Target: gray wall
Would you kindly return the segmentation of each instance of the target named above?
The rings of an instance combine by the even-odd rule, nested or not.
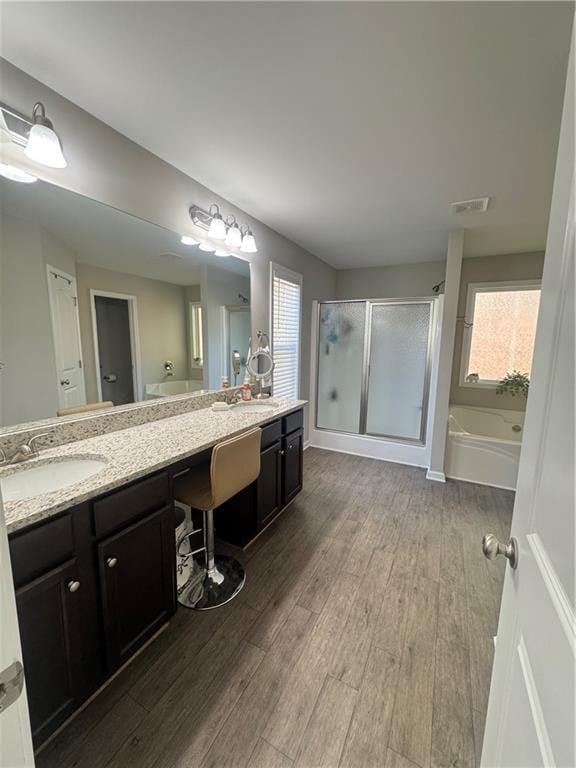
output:
[[[468,283],[479,282],[526,280],[537,280],[542,278],[544,259],[544,252],[467,258],[463,260],[462,265],[458,312],[459,317],[465,315]],[[493,408],[501,408],[513,410],[525,410],[526,402],[523,398],[511,396],[507,394],[497,395],[495,390],[483,388],[461,387],[459,383],[463,335],[463,324],[457,322],[452,373],[452,381],[450,402],[454,404]]]
[[[3,214],[0,220],[0,336],[2,359],[5,365],[1,373],[0,412],[0,424],[7,425],[55,416],[58,408],[57,375],[51,319],[46,265],[58,266],[73,274],[74,270],[73,255],[68,247],[38,225]]]
[[[340,299],[389,298],[407,298],[433,295],[432,287],[444,279],[445,271],[445,261],[441,261],[368,268],[338,270],[336,274],[336,298]]]
[[[29,116],[35,100],[43,101],[61,139],[68,162],[66,170],[56,170],[34,165],[34,173],[44,180],[79,193],[180,233],[193,233],[187,210],[192,203],[208,208],[211,203],[218,203],[224,213],[235,213],[239,220],[252,226],[260,252],[246,255],[251,264],[252,330],[269,329],[269,265],[271,260],[303,274],[303,326],[301,372],[301,391],[305,397],[309,391],[310,367],[310,336],[312,300],[334,298],[336,285],[335,270],[303,249],[238,209],[188,176],[144,149],[4,60],[0,59],[0,83],[3,102]],[[21,153],[18,160],[24,165]]]

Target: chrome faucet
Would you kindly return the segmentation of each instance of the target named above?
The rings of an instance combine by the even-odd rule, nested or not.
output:
[[[19,446],[9,460],[7,460],[5,452],[2,450],[4,457],[4,461],[11,464],[23,462],[39,455],[39,451],[35,444],[36,441],[42,438],[51,436],[50,433],[41,433],[33,436]]]

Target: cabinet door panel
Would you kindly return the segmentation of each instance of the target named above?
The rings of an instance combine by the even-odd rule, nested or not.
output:
[[[256,491],[258,526],[259,530],[266,526],[281,509],[282,489],[281,485],[282,471],[282,459],[281,442],[277,441],[261,453],[261,471],[256,484]]]
[[[283,473],[283,504],[286,505],[299,493],[302,488],[303,468],[303,431],[299,430],[284,438]]]
[[[82,698],[82,675],[80,670],[82,585],[75,591],[70,591],[69,585],[78,581],[78,570],[76,560],[71,560],[16,591],[16,596],[25,675],[34,743],[38,746],[77,708]]]
[[[149,516],[98,544],[98,558],[101,580],[105,641],[109,670],[113,669],[125,661],[168,620],[175,607],[174,573],[175,551],[172,509],[168,507]]]

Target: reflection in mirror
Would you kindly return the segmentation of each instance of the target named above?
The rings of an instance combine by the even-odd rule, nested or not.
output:
[[[1,232],[0,258],[0,425],[5,426],[88,410],[106,403],[119,405],[220,387],[224,375],[233,385],[244,383],[250,333],[250,276],[248,263],[232,256],[221,258],[180,243],[180,235],[96,202],[40,181],[27,186],[0,179]]]

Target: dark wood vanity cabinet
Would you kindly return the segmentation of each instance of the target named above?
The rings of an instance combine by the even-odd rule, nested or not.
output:
[[[11,534],[9,540],[34,744],[39,746],[126,661],[167,622],[176,609],[173,476],[195,464],[210,461],[210,452],[198,455],[37,524]],[[299,410],[262,427],[261,472],[258,480],[216,511],[216,536],[244,547],[275,518],[302,488],[303,412]]]
[[[34,527],[15,533],[9,539],[25,674],[34,744],[39,746],[123,663],[127,660],[168,621],[176,606],[174,518],[168,474],[164,473],[147,478],[94,501],[84,504]]]
[[[105,539],[96,546],[101,589],[102,611],[108,670],[112,671],[129,659],[142,644],[167,622],[174,609],[174,534],[173,509],[171,506],[147,516],[116,534]]]

